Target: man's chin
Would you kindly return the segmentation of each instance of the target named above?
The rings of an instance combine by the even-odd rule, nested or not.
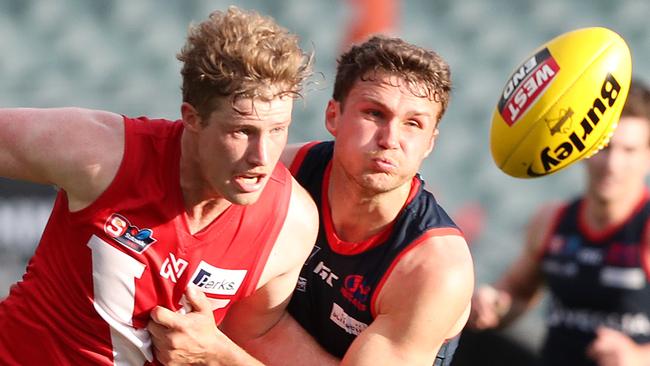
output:
[[[237,205],[250,205],[256,203],[259,199],[261,195],[261,190],[259,191],[253,192],[239,193],[232,195],[229,199],[230,202]]]

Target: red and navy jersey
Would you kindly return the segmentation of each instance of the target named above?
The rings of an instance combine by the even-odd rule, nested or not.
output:
[[[212,302],[216,322],[221,321],[232,303],[249,295],[254,291],[269,254],[285,220],[291,193],[291,176],[285,167],[279,163],[258,201],[248,206],[232,205],[203,230],[193,234],[189,232],[180,182],[180,154],[183,123],[170,121],[125,118],[125,147],[123,160],[114,180],[95,202],[80,211],[70,212],[65,191],[60,191],[42,238],[21,282],[13,286],[8,297],[0,305],[0,365],[141,365],[153,360],[150,337],[145,328],[152,308],[158,305],[174,310],[184,308],[184,291],[191,282],[204,292]]]
[[[289,312],[318,342],[326,350],[339,358],[343,356],[356,336],[369,326],[376,316],[375,304],[377,296],[386,279],[402,256],[433,235],[461,235],[460,231],[430,193],[424,190],[422,179],[414,176],[408,200],[398,216],[387,229],[369,240],[359,243],[344,242],[338,238],[333,227],[327,193],[334,142],[306,145],[298,154],[291,168],[292,173],[311,195],[320,211],[320,229],[315,247],[302,269],[297,286],[289,306]],[[452,351],[456,348],[444,346],[439,358],[444,360],[446,350]],[[447,361],[452,358],[448,354]]]
[[[585,354],[586,347],[593,341],[597,327],[606,326],[625,333],[637,342],[650,342],[650,290],[647,261],[649,257],[646,231],[650,212],[650,204],[647,193],[632,214],[621,224],[597,233],[590,230],[584,221],[584,200],[574,200],[558,212],[554,225],[547,237],[541,259],[541,267],[551,294],[550,306],[547,318],[548,331],[543,353],[547,365],[595,365]]]

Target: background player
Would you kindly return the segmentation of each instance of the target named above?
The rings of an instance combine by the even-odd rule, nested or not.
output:
[[[0,363],[12,365],[62,364],[137,365],[153,360],[149,334],[145,328],[151,309],[160,304],[175,311],[183,308],[185,288],[192,284],[207,294],[217,323],[227,316],[229,324],[245,324],[237,335],[241,338],[257,336],[277,321],[295,284],[296,277],[312,245],[317,225],[316,210],[309,196],[292,179],[285,167],[275,165],[286,143],[293,102],[309,72],[310,60],[299,48],[297,38],[268,18],[232,7],[226,12],[215,12],[207,20],[191,28],[186,43],[178,57],[183,63],[183,99],[180,122],[142,118],[134,119],[107,112],[73,108],[0,110],[0,176],[59,186],[60,190],[44,235],[22,281],[15,285],[0,306]],[[238,363],[237,348],[228,347],[228,363]]]
[[[650,242],[648,227],[650,212],[650,203],[645,181],[650,168],[650,90],[636,79],[632,85],[617,128],[607,148],[585,161],[587,176],[587,187],[583,195],[561,206],[543,207],[529,224],[526,247],[520,258],[511,266],[494,286],[482,286],[474,295],[469,328],[484,329],[505,325],[530,308],[539,297],[543,283],[547,284],[551,294],[550,309],[546,320],[548,329],[542,353],[543,363],[549,365],[646,365],[650,364]]]

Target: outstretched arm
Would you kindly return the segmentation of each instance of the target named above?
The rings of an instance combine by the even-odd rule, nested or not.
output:
[[[110,183],[117,171],[123,155],[124,135],[122,117],[113,113],[74,108],[40,109],[22,108],[0,109],[0,176],[39,183],[57,185],[66,191],[72,209],[79,209],[92,202]]]
[[[504,326],[510,323],[537,303],[540,297],[543,282],[539,257],[543,248],[544,241],[558,209],[557,205],[551,205],[543,208],[530,220],[526,233],[526,245],[520,257],[515,261],[494,286],[485,285],[476,290],[472,300],[472,310],[468,324],[470,328],[481,330]]]

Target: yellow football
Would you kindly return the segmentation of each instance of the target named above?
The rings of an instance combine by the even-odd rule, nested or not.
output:
[[[583,158],[591,156],[607,144],[619,119],[629,89],[631,78],[631,56],[627,43],[616,33],[601,26],[576,30],[560,35],[538,48],[512,73],[503,90],[494,112],[491,124],[490,143],[492,156],[497,166],[508,175],[520,178],[541,177],[555,172]]]

